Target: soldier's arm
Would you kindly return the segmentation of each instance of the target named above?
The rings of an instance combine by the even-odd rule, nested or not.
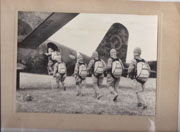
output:
[[[90,61],[87,67],[87,70],[90,71],[94,63],[94,60],[90,60]]]
[[[112,59],[109,58],[106,66],[106,71],[110,70],[112,66]]]
[[[78,64],[76,62],[75,66],[73,75],[75,76],[73,77],[76,77],[78,72]]]
[[[150,73],[151,71],[151,69],[148,63],[149,71]]]
[[[63,62],[65,65],[66,71],[66,75],[67,73],[67,66],[65,62]]]
[[[145,62],[148,67],[149,72],[151,72],[151,69],[148,63],[148,62],[145,61]]]
[[[129,65],[128,70],[128,74],[132,72],[133,72],[133,71],[135,67],[135,62],[136,64],[135,60],[132,60]]]
[[[48,53],[48,52],[44,54],[47,56],[51,56],[52,54],[53,53]]]
[[[103,59],[102,61],[104,68],[104,72],[106,69],[106,64]]]
[[[120,58],[120,62],[122,66],[122,69],[124,69],[124,66]]]

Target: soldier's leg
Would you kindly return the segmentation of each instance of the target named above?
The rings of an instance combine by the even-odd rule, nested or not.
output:
[[[80,78],[78,77],[75,78],[76,82],[76,86],[77,94],[75,95],[79,96],[80,94],[80,85],[79,87],[80,83]]]
[[[119,96],[118,91],[119,86],[120,78],[116,79],[114,81],[114,91],[115,95],[113,99],[113,101],[115,101],[116,103],[118,96]]]
[[[97,95],[97,94],[96,90],[98,81],[96,77],[93,75],[92,74],[93,86],[95,94],[95,98]]]
[[[102,75],[104,74],[100,75],[98,81],[98,85],[99,87],[102,86],[103,81],[104,79],[104,75]]]
[[[141,97],[140,96],[142,95],[140,95],[142,91],[142,89],[141,89],[136,92],[137,100],[138,104],[137,105],[138,107],[142,107]],[[136,89],[138,87],[137,83],[136,85]]]
[[[58,72],[56,75],[56,82],[57,88],[60,88],[60,74]]]
[[[117,94],[118,92],[119,85],[120,79],[121,78],[119,78],[115,80],[115,87],[114,88],[116,89],[114,89]]]
[[[139,107],[143,107],[143,109],[147,108],[146,103],[144,97],[144,88],[145,84],[143,83],[144,84],[140,83],[141,89],[142,90],[140,90],[137,92],[136,92],[138,103],[137,107],[138,106]]]
[[[103,95],[101,91],[103,91],[99,88],[102,86],[104,78],[104,75],[103,74],[99,76],[98,83],[98,94],[97,99],[100,99]]]
[[[75,95],[79,96],[81,94],[80,89],[79,82],[76,82],[76,84],[77,94]]]
[[[95,94],[96,99],[99,95],[99,89],[98,84],[99,86],[98,82],[99,84],[99,78],[93,75],[92,76],[93,82],[93,86]]]
[[[140,99],[142,103],[143,107],[144,110],[145,108],[146,110],[147,106],[144,94],[145,83],[143,83],[142,85],[141,83],[142,89],[142,93],[141,91]]]
[[[81,83],[81,88],[80,86],[81,92],[81,96],[85,95],[84,94],[85,87],[86,81],[84,78]]]
[[[117,81],[113,78],[111,74],[108,74],[107,79],[108,89],[109,87],[110,93],[114,95],[113,100],[114,101],[116,102],[117,100],[118,95],[117,88],[114,86],[117,85],[119,81],[117,79]]]
[[[50,59],[48,62],[48,68],[47,66],[48,72],[48,74],[51,75],[53,74],[53,63]]]
[[[83,80],[81,79],[80,78],[79,85],[78,84],[79,88],[78,94],[82,96],[82,92]]]
[[[61,78],[60,78],[62,86],[64,91],[66,91],[65,81],[66,77],[65,73],[64,75],[61,75]]]
[[[115,95],[116,94],[114,90],[114,78],[110,75],[112,74],[108,74],[107,77],[107,85],[109,89],[111,94]]]

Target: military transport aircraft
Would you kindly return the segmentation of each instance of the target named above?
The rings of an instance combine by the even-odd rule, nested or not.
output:
[[[33,22],[37,22],[36,24],[32,23],[31,20],[25,20],[28,19],[25,15],[21,15],[21,12],[19,12],[19,16],[24,18],[18,19],[18,46],[17,69],[17,88],[19,88],[20,72],[26,72],[43,74],[47,74],[47,62],[48,62],[47,58],[44,54],[47,50],[48,46],[52,46],[61,51],[63,61],[67,64],[67,71],[68,75],[72,75],[76,61],[77,55],[77,51],[56,42],[49,41],[48,38],[78,15],[78,13],[48,13],[39,15],[35,14],[29,14],[35,17],[30,18]],[[98,51],[103,60],[106,62],[109,56],[109,52],[111,48],[115,48],[117,51],[117,55],[123,62],[126,68],[122,76],[127,76],[127,70],[128,64],[126,63],[126,59],[128,44],[129,33],[126,27],[119,23],[114,23],[107,32],[95,51]],[[157,65],[157,61],[148,62],[153,72],[152,71],[151,77],[156,77]],[[83,57],[86,63],[89,63],[90,57],[84,54],[80,53]],[[49,42],[54,43],[54,45],[48,45]]]

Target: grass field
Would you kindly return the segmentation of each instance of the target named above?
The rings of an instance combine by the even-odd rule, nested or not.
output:
[[[30,112],[35,113],[33,112],[50,113],[60,113],[83,114],[109,114],[132,115],[155,115],[156,91],[156,79],[149,79],[146,84],[145,93],[145,98],[147,102],[148,108],[144,110],[137,107],[137,101],[135,91],[136,93],[135,83],[134,81],[126,78],[122,78],[119,87],[119,95],[118,100],[116,103],[112,101],[113,97],[110,93],[106,85],[106,77],[104,80],[103,85],[100,89],[104,96],[100,100],[94,99],[94,91],[92,85],[92,81],[90,77],[87,78],[86,83],[86,88],[83,90],[84,96],[76,96],[75,81],[73,77],[67,77],[65,81],[67,89],[65,92],[63,89],[56,89],[55,79],[51,76],[33,74],[21,73],[20,77],[21,77],[20,85],[21,89],[17,90],[16,97],[16,102],[17,112]],[[25,101],[24,98],[27,94],[31,95],[33,97],[33,101]]]

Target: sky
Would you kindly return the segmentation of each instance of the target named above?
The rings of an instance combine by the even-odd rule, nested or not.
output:
[[[89,56],[91,56],[93,51],[96,49],[104,37],[104,36],[111,26],[112,24],[117,22],[122,24],[127,28],[129,33],[128,48],[126,62],[129,62],[133,57],[133,49],[136,47],[140,47],[142,51],[142,58],[143,58],[148,61],[155,60],[157,60],[157,35],[158,21],[158,17],[154,15],[137,15],[115,14],[91,14],[81,13],[51,36],[49,39],[50,40],[57,42],[66,46],[74,49],[79,52],[83,53]]]

